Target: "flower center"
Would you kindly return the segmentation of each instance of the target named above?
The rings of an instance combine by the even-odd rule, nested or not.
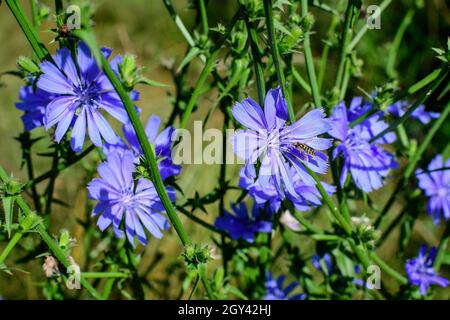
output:
[[[99,93],[98,95],[98,90],[92,85],[81,85],[78,89],[77,87],[76,95],[78,99],[78,101],[80,105],[84,105],[92,107],[96,107],[99,101],[100,97]]]

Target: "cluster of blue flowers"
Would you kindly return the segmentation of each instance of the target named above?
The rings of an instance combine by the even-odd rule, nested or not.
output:
[[[373,140],[389,126],[382,118],[385,114],[380,110],[356,124],[352,123],[371,110],[373,105],[356,96],[348,106],[343,102],[334,107],[329,119],[321,108],[307,112],[299,121],[288,123],[287,105],[279,87],[267,93],[263,108],[250,97],[236,104],[232,110],[233,117],[244,127],[235,134],[232,141],[234,152],[246,162],[240,173],[239,186],[247,191],[254,202],[253,209],[249,212],[244,202],[231,205],[234,213],[226,212],[215,221],[216,227],[229,233],[232,239],[253,242],[257,233],[272,233],[272,216],[281,209],[284,200],[290,201],[298,211],[306,211],[321,205],[321,196],[310,173],[325,174],[329,165],[326,151],[335,145],[331,152],[333,159],[343,158],[339,184],[343,186],[351,180],[357,188],[367,193],[382,187],[391,169],[398,168],[394,155],[383,147],[397,140],[393,132]],[[88,187],[90,197],[97,202],[92,214],[99,217],[97,223],[102,232],[111,226],[116,237],[126,237],[134,247],[136,237],[141,244],[147,244],[146,230],[159,239],[170,226],[164,215],[164,208],[152,183],[135,175],[142,151],[129,117],[118,95],[85,44],[80,42],[74,55],[66,48],[59,49],[53,58],[54,62],[45,61],[40,66],[42,74],[20,89],[20,101],[15,106],[24,112],[22,119],[26,131],[43,126],[48,130],[54,127],[54,140],[59,143],[70,134],[70,146],[76,152],[82,152],[87,133],[94,146],[102,148],[106,161],[98,166],[99,177],[92,180]],[[417,170],[416,175],[419,186],[429,198],[428,211],[437,224],[442,216],[446,220],[450,219],[450,160],[438,155],[429,165],[427,171]],[[171,151],[173,128],[169,126],[160,132],[161,120],[155,116],[151,116],[145,128],[146,137],[154,145],[162,179],[177,176],[182,168],[172,162]],[[411,283],[420,287],[420,291],[423,295],[430,284],[448,285],[448,281],[436,275],[433,268],[435,249],[427,257],[423,246],[418,257],[407,261],[406,270]],[[274,281],[270,272],[267,276],[267,299],[304,299],[304,294],[289,296],[296,282],[282,290],[283,276]],[[327,274],[332,273],[332,261],[329,255],[313,257],[313,265]],[[420,106],[411,115],[425,125],[440,115],[426,111],[425,106]],[[388,107],[387,112],[394,116],[402,116],[407,110],[409,103],[400,101]],[[122,137],[116,134],[106,119],[105,113],[122,123]],[[109,63],[118,77],[122,56],[116,56]],[[335,186],[322,182],[326,192],[331,195],[336,191]],[[175,201],[175,190],[167,188],[169,199]],[[130,98],[135,101],[140,98],[137,91],[130,91]],[[110,59],[111,49],[102,49],[105,58]]]
[[[82,151],[87,130],[90,139],[95,146],[102,148],[107,160],[98,167],[99,178],[94,179],[88,186],[89,196],[98,202],[93,211],[94,216],[99,216],[97,223],[102,231],[112,225],[116,237],[123,238],[125,233],[129,242],[135,247],[135,237],[143,244],[147,244],[147,237],[144,228],[157,238],[163,237],[161,230],[169,229],[169,223],[163,214],[164,208],[152,183],[145,179],[135,179],[136,166],[142,153],[134,130],[124,106],[109,80],[100,68],[86,44],[79,42],[75,58],[67,48],[59,49],[53,57],[55,64],[45,60],[40,66],[42,73],[37,79],[32,79],[37,89],[31,84],[20,89],[20,102],[16,104],[17,108],[24,111],[23,120],[25,130],[31,130],[42,125],[48,130],[55,126],[54,137],[56,142],[60,143],[70,130],[71,148],[76,152]],[[173,127],[168,127],[158,134],[161,120],[153,115],[149,120],[145,131],[150,142],[154,144],[160,172],[163,179],[180,174],[181,167],[172,163],[171,150]],[[109,114],[123,124],[123,134],[125,141],[115,133],[103,113]],[[119,78],[119,66],[122,62],[122,56],[116,56],[109,62],[113,71]],[[175,201],[175,191],[167,187],[167,192],[171,200]],[[102,52],[107,60],[111,55],[111,49],[102,48]],[[134,101],[138,101],[139,93],[133,90],[129,97]]]

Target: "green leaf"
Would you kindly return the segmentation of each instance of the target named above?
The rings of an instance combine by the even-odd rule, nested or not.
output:
[[[332,252],[336,259],[336,263],[339,269],[343,275],[347,277],[354,278],[355,276],[355,272],[353,263],[351,259],[345,254],[338,249],[336,249],[332,251]]]
[[[239,299],[248,300],[248,297],[243,294],[240,290],[233,286],[229,285],[227,285],[226,288],[227,291],[232,294],[239,298]]]
[[[35,64],[33,60],[27,57],[22,56],[17,60],[17,64],[18,64],[20,68],[29,73],[36,74],[40,72],[40,70],[39,66]]]
[[[177,72],[180,72],[181,69],[201,53],[201,51],[199,48],[195,47],[192,47],[185,57],[179,66],[177,70]]]
[[[8,233],[8,237],[12,236],[11,235],[12,225],[13,213],[14,205],[16,198],[15,196],[7,196],[2,199],[4,211],[5,213],[5,227]]]
[[[165,84],[148,78],[146,77],[141,77],[137,79],[136,84],[143,84],[155,87],[165,87],[169,86]]]

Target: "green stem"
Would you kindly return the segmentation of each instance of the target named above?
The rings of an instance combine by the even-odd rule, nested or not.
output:
[[[318,89],[320,94],[320,92],[322,87],[326,69],[327,67],[328,58],[330,47],[329,41],[330,42],[332,37],[335,33],[335,30],[337,25],[339,21],[339,15],[334,15],[332,18],[327,34],[328,42],[325,43],[323,49],[319,65],[318,78]],[[341,6],[344,2],[341,0],[338,6]]]
[[[63,13],[63,1],[61,0],[55,0],[55,12],[56,12],[58,16],[59,15]]]
[[[289,117],[290,122],[295,122],[295,114],[293,109],[291,97],[290,98],[289,93],[286,89],[286,83],[283,71],[281,67],[281,60],[276,39],[276,38],[273,20],[272,5],[272,0],[264,0],[264,6],[265,18],[268,31],[268,37],[271,50],[272,54],[272,57],[278,80],[280,86],[284,97],[286,99]]]
[[[32,180],[28,181],[27,186],[27,187],[31,187],[40,183],[50,178],[54,175],[57,175],[64,170],[78,162],[87,156],[90,152],[96,148],[94,145],[92,145],[86,149],[67,163],[63,164],[60,164],[54,168],[48,171],[43,174]]]
[[[414,94],[427,86],[439,77],[443,69],[440,68],[435,70],[422,79],[417,82],[393,97],[386,102],[386,106],[387,105],[394,103],[406,97]],[[378,112],[378,109],[372,108],[370,111],[363,114],[354,120],[350,124],[350,128],[352,128],[365,120],[374,114]]]
[[[190,46],[193,47],[195,46],[195,42],[194,40],[185,26],[181,19],[176,12],[170,0],[162,0],[165,6],[176,25]]]
[[[374,227],[377,228],[381,224],[382,220],[393,204],[398,194],[404,187],[406,182],[410,178],[414,171],[418,162],[433,138],[439,129],[444,123],[450,112],[450,103],[449,101],[439,117],[428,132],[423,141],[419,146],[414,155],[410,159],[399,182],[398,182],[394,192],[392,192],[387,202],[376,221],[375,220]]]
[[[408,284],[408,279],[402,275],[392,268],[387,264],[380,258],[378,257],[376,253],[371,253],[371,258],[373,261],[375,263],[385,272],[393,278],[397,280],[400,284],[404,284],[402,285]]]
[[[108,299],[109,296],[111,292],[116,278],[108,278],[105,283],[102,296],[103,296],[104,299]],[[118,270],[118,266],[117,264],[113,264],[111,267],[111,271],[109,272],[115,272]]]
[[[90,47],[91,50],[96,53],[95,56],[100,57],[101,65],[105,74],[118,94],[125,108],[134,129],[145,158],[145,163],[153,179],[153,183],[157,192],[166,211],[167,215],[184,246],[191,242],[167,194],[165,187],[158,169],[154,147],[150,144],[136,110],[133,102],[112,69],[108,61],[101,52],[97,45],[91,41],[86,41]],[[86,38],[83,33],[79,33],[82,38]]]
[[[184,111],[182,115],[180,126],[182,129],[186,128],[189,118],[196,104],[201,91],[206,80],[208,76],[215,67],[216,60],[220,51],[218,49],[211,54],[207,60],[203,69],[196,83],[194,90]]]
[[[249,41],[252,54],[255,72],[256,84],[257,84],[258,100],[259,103],[262,107],[264,104],[264,98],[266,93],[265,88],[265,82],[262,64],[261,61],[261,56],[259,51],[258,42],[258,38],[256,30],[254,24],[249,21],[249,17],[246,15],[246,24],[248,35],[248,41]]]
[[[444,123],[450,112],[450,102],[448,102],[440,116],[435,122],[431,128],[427,133],[422,143],[420,144],[415,153],[408,163],[404,173],[404,176],[407,180],[413,173],[417,163],[425,151],[425,150],[429,145],[434,136],[440,128]]]
[[[203,34],[207,35],[209,30],[208,23],[207,13],[206,9],[205,0],[198,0],[199,3],[198,4],[200,11],[201,23],[202,21]]]
[[[337,74],[335,82],[335,87],[334,85],[335,90],[340,90],[344,76],[345,66],[347,59],[347,55],[350,50],[348,50],[349,42],[351,34],[351,25],[354,13],[355,0],[348,0],[345,16],[344,25],[341,36],[340,56],[339,61]]]
[[[321,102],[318,84],[316,77],[314,66],[314,62],[312,54],[310,39],[310,31],[308,30],[304,35],[304,39],[303,46],[306,66],[311,88],[314,104],[317,108],[321,106]],[[301,15],[303,19],[306,19],[308,15],[308,0],[302,0],[301,5]]]
[[[186,126],[193,109],[197,102],[199,95],[208,76],[213,70],[221,48],[224,43],[229,36],[236,23],[239,19],[243,10],[240,6],[238,10],[232,20],[227,27],[227,30],[223,37],[219,41],[206,61],[205,65],[198,79],[192,95],[185,109],[181,119],[180,128],[184,129]]]
[[[399,118],[394,121],[385,129],[370,140],[370,142],[376,141],[378,139],[382,137],[387,133],[396,129],[397,126],[404,123],[411,115],[414,111],[417,108],[424,103],[435,90],[446,76],[449,70],[442,69],[439,75],[421,95],[411,107],[407,110],[403,116]],[[425,147],[427,146],[422,146]]]
[[[67,268],[71,266],[70,262],[66,256],[64,252],[54,240],[47,232],[44,226],[40,222],[35,228],[44,242],[46,243],[50,250],[59,261]],[[32,216],[32,211],[26,203],[21,196],[17,196],[16,203],[26,217]],[[91,285],[86,279],[81,278],[80,282],[93,297],[97,299],[102,300],[103,298]],[[0,178],[5,184],[8,180],[8,176],[4,169],[0,165]]]
[[[389,77],[393,78],[394,76],[395,63],[403,36],[407,28],[411,23],[415,13],[415,9],[409,9],[403,19],[398,29],[391,47],[389,52],[388,59],[386,67],[386,72]]]
[[[349,223],[341,213],[339,209],[333,202],[325,190],[320,180],[316,174],[310,169],[309,170],[308,166],[304,166],[308,172],[308,173],[315,181],[316,182],[316,186],[324,201],[330,210],[333,215],[347,235],[350,236],[352,235],[352,227]]]
[[[304,90],[310,95],[312,95],[311,88],[310,86],[305,79],[303,79],[296,69],[292,65],[292,73],[293,77]]]
[[[350,43],[347,48],[348,52],[352,51],[356,46],[361,39],[368,30],[369,25],[366,22],[363,26]],[[393,0],[385,0],[380,4],[379,9],[380,9],[378,13],[373,15],[372,18],[376,19],[380,16],[383,11],[387,8],[392,1]]]
[[[450,223],[447,223],[447,224],[442,237],[439,244],[438,248],[438,252],[435,260],[434,267],[436,271],[439,271],[441,265],[443,261],[448,245],[450,238]]]
[[[219,230],[212,225],[199,218],[195,215],[187,210],[180,206],[178,206],[177,209],[178,211],[187,217],[191,220],[209,230],[210,231],[217,233],[220,235],[227,236],[229,236],[228,233],[223,232],[220,230]]]
[[[32,24],[36,33],[39,31],[38,11],[38,7],[37,0],[30,0],[31,13],[32,17]]]
[[[193,287],[189,295],[188,300],[191,300],[193,296],[197,290],[200,278],[201,277],[197,274]]]
[[[8,256],[9,254],[21,238],[22,238],[23,234],[24,233],[18,232],[14,234],[14,235],[10,240],[5,248],[2,252],[0,256],[0,265],[2,265]]]

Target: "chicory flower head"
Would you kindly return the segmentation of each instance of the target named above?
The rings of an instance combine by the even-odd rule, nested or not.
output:
[[[417,119],[419,121],[424,125],[428,124],[431,120],[439,117],[441,113],[435,112],[429,112],[425,110],[425,105],[421,104],[411,114],[411,118]],[[404,115],[408,110],[411,104],[406,101],[398,101],[387,107],[387,111],[391,114],[396,117],[400,117]]]
[[[333,159],[342,154],[344,158],[344,162],[340,178],[340,182],[343,187],[350,170],[353,179],[357,187],[367,193],[380,188],[383,184],[389,170],[397,168],[397,164],[394,159],[394,156],[381,147],[380,144],[392,143],[396,138],[395,134],[388,133],[375,141],[371,142],[370,140],[387,128],[387,124],[380,119],[382,113],[376,113],[354,127],[350,127],[350,123],[367,111],[371,106],[361,103],[361,98],[352,101],[351,106],[348,111],[344,102],[341,103],[334,108],[331,118],[332,129],[329,134],[341,142],[333,151]]]
[[[420,169],[416,171],[416,176],[419,182],[419,187],[424,191],[426,196],[429,197],[428,208],[428,213],[433,217],[436,224],[439,223],[441,213],[445,220],[450,220],[450,169],[442,169],[450,167],[450,157],[445,163],[442,155],[437,155],[430,163],[428,166],[428,173]]]
[[[156,154],[158,161],[158,168],[162,178],[164,180],[169,177],[178,175],[181,171],[181,166],[173,163],[171,154],[172,136],[175,129],[171,126],[166,128],[158,134],[161,123],[159,116],[152,115],[148,121],[145,130],[146,135],[150,143],[154,145]],[[128,145],[120,138],[118,138],[118,143],[112,145],[106,143],[103,149],[105,155],[113,151],[124,153],[129,153],[133,156],[135,164],[139,162],[139,158],[143,153],[134,129],[131,123],[127,122],[122,128],[125,139]]]
[[[409,281],[412,285],[419,286],[421,295],[425,295],[427,290],[430,285],[435,284],[445,287],[450,283],[446,278],[441,277],[437,275],[433,267],[434,262],[436,257],[437,249],[434,247],[432,247],[427,256],[427,249],[426,245],[422,245],[420,249],[418,257],[407,260],[405,268]]]
[[[238,131],[233,137],[233,145],[234,151],[238,156],[246,161],[246,170],[249,177],[257,177],[260,184],[264,188],[270,183],[274,183],[278,192],[282,194],[288,193],[297,197],[291,174],[291,167],[305,184],[312,186],[316,183],[306,170],[305,166],[317,173],[325,173],[328,167],[327,156],[319,150],[327,150],[331,145],[332,139],[317,137],[329,131],[331,127],[322,109],[316,109],[309,112],[300,119],[291,125],[287,125],[287,106],[279,87],[267,93],[264,104],[264,110],[252,99],[248,98],[236,104],[232,110],[235,119],[248,129]],[[258,174],[254,168],[259,159],[260,165]]]
[[[40,66],[43,73],[37,81],[37,87],[41,90],[56,95],[46,106],[45,117],[45,126],[47,130],[56,125],[55,140],[59,143],[72,126],[71,139],[71,146],[74,151],[78,152],[82,150],[87,129],[90,138],[94,145],[102,147],[102,139],[111,144],[118,143],[117,137],[110,125],[100,111],[104,111],[123,123],[128,122],[128,115],[118,95],[106,75],[102,72],[87,46],[80,41],[75,60],[68,48],[59,49],[53,58],[56,65],[46,60]],[[107,59],[111,53],[111,49],[101,49]],[[116,71],[119,59],[115,59],[111,63]]]
[[[147,238],[144,227],[155,237],[159,239],[163,236],[162,230],[166,230],[170,227],[167,219],[162,215],[164,208],[156,191],[153,185],[149,180],[143,179],[133,180],[133,174],[135,170],[134,159],[128,152],[123,154],[113,151],[107,156],[107,161],[99,165],[98,170],[100,177],[92,180],[88,186],[89,195],[91,199],[97,200],[98,202],[93,211],[93,216],[101,215],[96,223],[103,232],[108,227],[112,224],[115,235],[119,238],[123,238],[124,234],[121,228],[122,221],[124,220],[125,233],[129,242],[134,246],[134,237],[137,236],[138,241],[143,244],[147,244]],[[175,198],[175,193],[173,189],[167,188],[167,193],[173,202]]]
[[[259,208],[256,204],[253,208],[252,215],[249,215],[246,204],[242,202],[239,204],[233,204],[232,208],[235,214],[232,214],[226,211],[223,216],[216,217],[215,226],[219,229],[228,232],[232,239],[236,240],[240,238],[248,242],[253,242],[255,238],[255,234],[260,232],[265,233],[270,233],[272,230],[272,221],[263,220],[259,212]]]
[[[271,272],[267,272],[266,277],[266,295],[263,300],[303,300],[306,298],[306,294],[303,293],[299,294],[291,294],[292,292],[299,284],[295,281],[291,283],[284,288],[282,287],[286,277],[284,275],[280,275],[277,279],[274,279]]]

